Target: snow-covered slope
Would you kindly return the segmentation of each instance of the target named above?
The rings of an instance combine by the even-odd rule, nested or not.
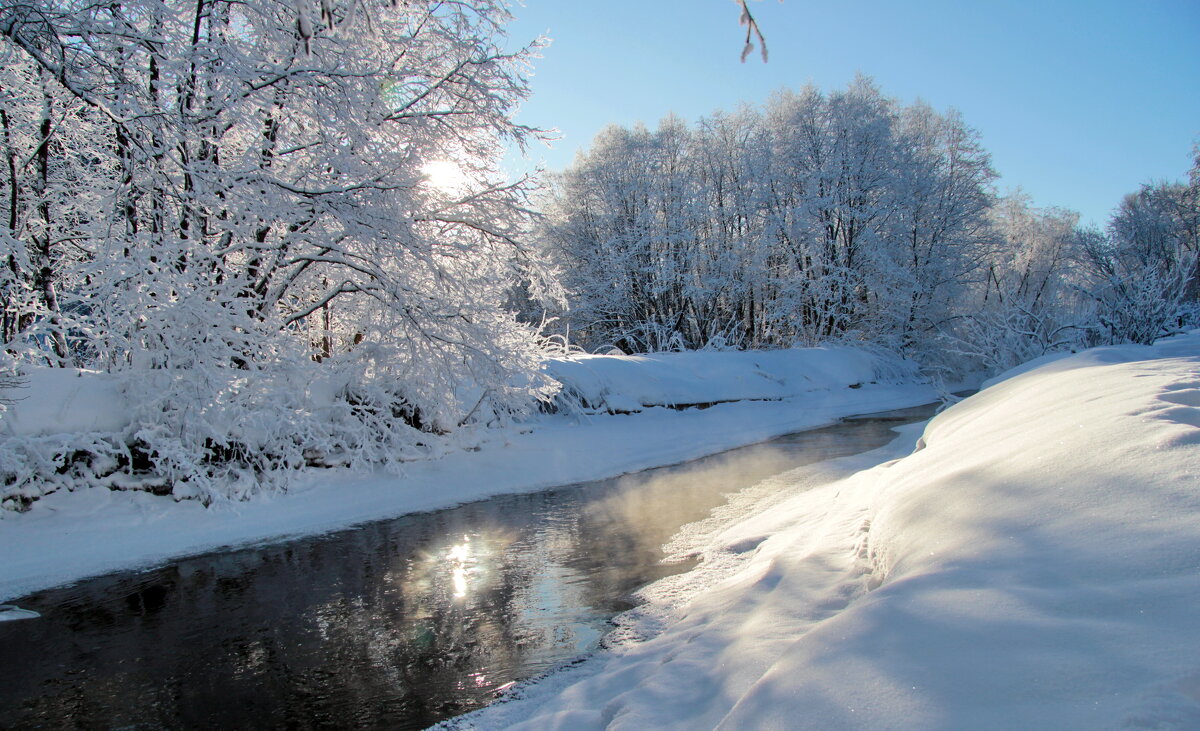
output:
[[[526,696],[467,718],[465,725],[537,729],[646,728],[796,729],[883,728],[1200,728],[1200,335],[1192,334],[1147,347],[1102,348],[1048,363],[1004,380],[932,419],[912,454],[801,494],[710,538],[699,550],[728,575],[715,588],[699,593],[657,638],[602,655],[526,691]],[[687,593],[677,578],[667,590],[649,589],[652,603]],[[915,432],[892,452],[914,446]],[[711,584],[702,567],[692,580]]]
[[[656,406],[680,406],[754,400],[777,400],[877,383],[923,383],[915,363],[884,352],[850,347],[831,346],[767,351],[719,352],[677,352],[640,355],[577,355],[546,360],[545,373],[561,384],[566,398],[591,411],[634,412]],[[118,433],[131,427],[130,401],[138,396],[112,375],[86,370],[25,366],[21,386],[1,395],[13,401],[0,415],[0,437],[67,434],[73,432]],[[310,411],[327,408],[344,382],[292,384]]]

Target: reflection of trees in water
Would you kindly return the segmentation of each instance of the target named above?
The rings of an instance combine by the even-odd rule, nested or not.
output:
[[[22,606],[42,612],[42,619],[0,624],[0,727],[36,725],[95,727],[310,727],[324,725],[397,728],[418,727],[489,702],[494,687],[556,665],[595,645],[612,613],[628,607],[626,596],[641,585],[683,567],[659,565],[662,545],[681,524],[703,518],[731,492],[798,463],[797,452],[848,453],[887,442],[887,426],[858,425],[834,436],[831,448],[817,432],[803,437],[787,454],[775,449],[742,450],[695,465],[588,486],[497,499],[364,527],[332,536],[188,560],[147,573],[87,582],[20,600]]]

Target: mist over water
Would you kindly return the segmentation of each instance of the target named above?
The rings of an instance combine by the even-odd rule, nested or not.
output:
[[[552,668],[595,649],[617,613],[632,607],[630,593],[653,580],[691,568],[692,562],[663,564],[663,546],[683,525],[706,518],[727,496],[793,467],[876,448],[891,440],[895,424],[929,418],[933,406],[848,422],[670,468],[532,494],[503,496],[433,513],[417,514],[316,538],[193,558],[144,573],[115,575],[31,595],[14,603],[43,615],[35,620],[0,623],[0,727],[211,728],[352,726],[397,729],[422,727],[491,702],[497,689]]]

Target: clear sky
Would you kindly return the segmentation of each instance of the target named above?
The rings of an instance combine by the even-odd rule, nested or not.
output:
[[[766,36],[771,60],[764,65],[757,55],[738,62],[744,36],[733,0],[526,0],[512,9],[518,19],[508,28],[514,44],[544,34],[553,40],[535,66],[531,97],[517,118],[524,123],[560,130],[561,138],[550,150],[536,149],[532,156],[551,170],[564,168],[607,123],[653,125],[672,111],[690,121],[744,102],[762,104],[776,89],[813,83],[826,90],[844,87],[859,71],[873,78],[885,94],[907,103],[922,98],[938,109],[958,108],[992,155],[1002,190],[1021,186],[1039,206],[1060,206],[1080,211],[1085,222],[1103,223],[1122,196],[1147,181],[1185,178],[1200,131],[1200,0],[783,0],[755,0],[750,5]]]

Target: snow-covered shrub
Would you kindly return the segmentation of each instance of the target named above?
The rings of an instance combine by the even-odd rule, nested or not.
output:
[[[1194,182],[1191,186],[1180,183],[1149,185],[1126,197],[1112,218],[1105,234],[1090,232],[1080,259],[1086,278],[1081,288],[1094,302],[1096,315],[1095,331],[1099,342],[1113,343],[1130,342],[1149,344],[1160,337],[1200,325],[1196,315],[1200,305],[1200,189]]]
[[[96,485],[105,485],[122,489],[131,486],[132,476],[127,470],[122,476],[130,475],[131,481],[123,481],[114,475],[133,460],[132,453],[110,434],[96,433],[71,433],[51,435],[19,436],[6,435],[0,442],[0,509],[22,511],[42,496],[61,490]]]
[[[553,391],[549,378],[522,374],[492,389],[459,387],[453,399],[433,403],[427,393],[411,393],[397,369],[354,358],[338,363],[304,361],[262,370],[215,368],[127,370],[112,375],[55,369],[35,369],[27,400],[0,421],[0,499],[8,509],[24,509],[41,496],[60,490],[94,486],[145,491],[205,502],[244,499],[262,491],[284,489],[297,470],[310,466],[400,469],[403,463],[474,444],[481,429],[536,412],[540,398],[549,398]]]
[[[944,355],[934,361],[936,367],[940,366],[948,375],[971,371],[980,371],[993,374],[1002,372],[1028,361],[1055,352],[1071,352],[1085,347],[1093,318],[1091,308],[1081,306],[1077,311],[1032,309],[1014,303],[985,308],[974,314],[961,318],[942,340]]]
[[[924,380],[919,363],[909,358],[903,357],[895,352],[882,347],[869,345],[861,345],[856,348],[863,350],[872,357],[871,365],[872,375],[868,382],[884,384],[905,384],[919,382]]]

